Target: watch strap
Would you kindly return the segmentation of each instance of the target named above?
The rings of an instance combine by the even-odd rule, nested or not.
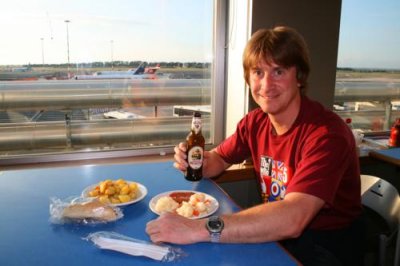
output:
[[[221,232],[217,233],[210,233],[210,239],[212,243],[218,243],[220,242]]]

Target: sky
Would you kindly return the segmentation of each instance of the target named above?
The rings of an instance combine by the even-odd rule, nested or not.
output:
[[[378,68],[387,69],[400,69],[400,0],[342,0],[342,11],[339,42],[338,61],[338,67]]]
[[[69,53],[70,63],[119,60],[125,61],[170,62],[210,62],[212,47],[212,9],[213,5],[212,0],[139,0],[40,0],[0,0],[0,65],[35,64],[50,64],[67,63]]]
[[[70,63],[119,60],[125,61],[170,62],[210,62],[212,58],[212,36],[213,0],[67,0],[0,0],[0,65],[44,64],[54,64],[67,63],[69,53]],[[400,0],[342,0],[342,12],[339,43],[338,60],[338,67],[379,68],[391,68],[400,69]]]

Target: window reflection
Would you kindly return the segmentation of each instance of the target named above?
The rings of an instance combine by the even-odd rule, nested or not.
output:
[[[205,121],[216,121],[210,107],[215,93],[211,85],[215,66],[214,57],[214,1],[159,0],[143,1],[97,1],[95,5],[89,0],[70,1],[63,3],[44,0],[34,2],[23,0],[3,4],[0,14],[1,24],[10,26],[1,30],[4,42],[0,45],[0,91],[2,95],[0,115],[0,156],[48,153],[57,153],[121,149],[140,149],[175,145],[177,141],[185,138],[190,126],[191,115],[194,109],[205,110]],[[213,133],[207,126],[208,144],[213,142]],[[21,31],[25,34],[14,34]]]

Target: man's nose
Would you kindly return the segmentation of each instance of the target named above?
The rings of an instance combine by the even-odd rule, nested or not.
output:
[[[273,82],[273,80],[271,74],[269,72],[265,71],[262,79],[261,80],[261,88],[265,90],[269,89],[269,88]]]

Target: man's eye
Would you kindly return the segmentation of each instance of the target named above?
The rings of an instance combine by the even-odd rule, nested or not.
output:
[[[253,69],[253,74],[257,76],[260,76],[262,73],[262,71],[255,69],[254,71]]]
[[[280,76],[284,74],[284,70],[282,69],[276,69],[275,71],[275,75]]]

